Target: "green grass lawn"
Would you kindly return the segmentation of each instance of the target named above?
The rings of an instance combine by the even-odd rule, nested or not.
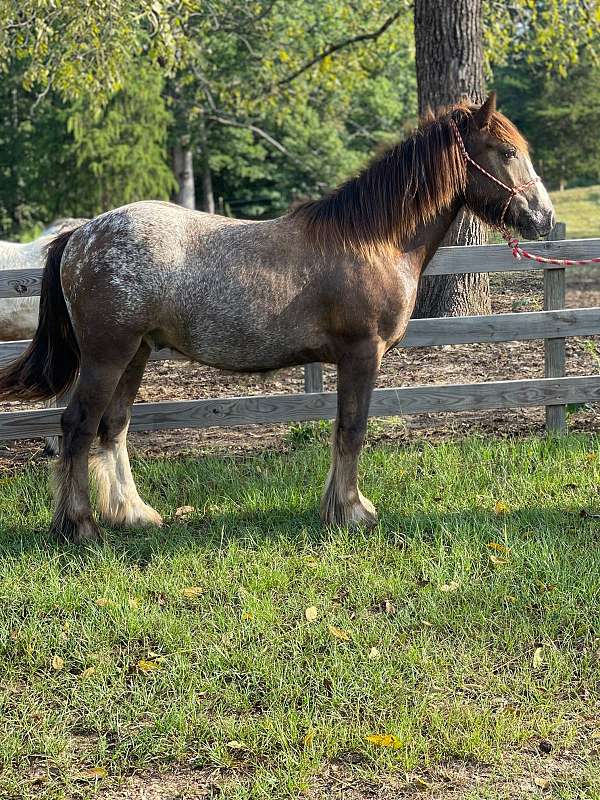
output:
[[[562,192],[557,191],[551,193],[551,198],[555,208],[557,221],[566,222],[567,234],[568,238],[595,238],[600,237],[600,185],[587,187],[568,189]]]
[[[146,532],[108,532],[103,546],[83,548],[55,545],[45,535],[50,512],[44,471],[23,472],[0,479],[0,797],[58,799],[112,795],[124,777],[150,770],[165,772],[165,782],[182,770],[204,770],[224,798],[373,797],[360,787],[395,786],[387,797],[518,798],[543,796],[571,800],[600,798],[600,562],[598,509],[599,439],[573,436],[564,440],[479,441],[402,449],[378,447],[365,451],[362,467],[364,492],[377,504],[382,521],[371,533],[321,529],[315,509],[328,462],[324,444],[309,441],[292,452],[237,460],[221,458],[137,462],[134,467],[144,494],[169,520],[163,529]],[[444,782],[448,769],[465,776],[460,794],[433,794]],[[355,787],[355,794],[334,794],[337,778]],[[175,520],[175,508],[188,505],[196,511]]]

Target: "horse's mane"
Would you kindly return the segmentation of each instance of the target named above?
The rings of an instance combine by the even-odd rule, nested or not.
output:
[[[348,180],[324,198],[303,203],[291,212],[304,222],[310,238],[320,247],[330,246],[357,251],[363,255],[372,255],[406,241],[413,235],[418,225],[429,221],[450,204],[466,186],[466,166],[449,123],[450,115],[459,124],[475,125],[473,118],[477,106],[459,104],[422,118],[419,126],[408,138],[385,151],[355,177]],[[488,128],[492,135],[527,153],[527,143],[512,123],[497,110],[492,116]]]

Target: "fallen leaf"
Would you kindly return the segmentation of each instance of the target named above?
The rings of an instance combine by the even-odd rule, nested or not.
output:
[[[248,612],[244,611],[241,616],[242,621],[251,621],[254,619],[254,615],[250,612]]]
[[[195,512],[195,507],[187,505],[175,509],[174,518],[184,518]]]
[[[137,663],[137,669],[144,674],[147,674],[159,669],[160,669],[160,665],[154,661],[144,659],[140,659]]]
[[[502,501],[497,500],[494,506],[494,512],[498,515],[506,514],[509,510],[509,506]]]
[[[334,637],[340,640],[345,641],[349,641],[350,637],[348,633],[342,629],[333,625],[329,625],[328,628],[330,634]]]
[[[420,777],[416,777],[414,781],[415,784],[419,790],[424,791],[430,788],[430,784],[427,781]]]
[[[536,786],[537,786],[544,791],[548,790],[551,786],[549,778],[535,777],[534,781]]]
[[[236,740],[232,740],[228,742],[227,743],[227,747],[231,749],[238,750],[244,750],[246,749],[246,745]]]
[[[380,651],[375,647],[371,647],[371,648],[368,655],[369,660],[377,660],[380,656]]]
[[[95,668],[93,667],[88,667],[81,672],[79,676],[80,679],[84,680],[92,676],[95,672]]]
[[[106,769],[102,767],[94,767],[78,773],[75,777],[76,780],[91,780],[104,778],[108,776],[108,773]]]
[[[205,590],[199,586],[191,586],[183,589],[182,592],[183,596],[190,599],[194,599],[199,597]]]
[[[539,669],[542,665],[544,661],[543,654],[543,647],[540,646],[535,649],[533,656],[532,664],[534,669]]]
[[[317,620],[318,616],[318,610],[316,606],[311,606],[306,608],[304,613],[305,617],[308,622],[313,622]]]
[[[110,600],[104,597],[100,597],[102,598],[99,598],[95,601],[96,605],[102,608],[103,608],[109,605],[110,601]]]
[[[385,612],[388,616],[392,616],[396,614],[397,612],[396,606],[389,600],[386,599],[384,602],[384,608]]]
[[[509,562],[505,559],[499,557],[492,554],[489,558],[491,563],[495,566],[497,567],[505,565]]]
[[[135,609],[139,607],[140,603],[139,599],[136,597],[129,597],[128,600],[129,607],[132,609]]]
[[[311,726],[303,738],[303,746],[306,748],[310,747],[313,743],[315,735],[315,730]]]
[[[597,453],[590,453],[592,452],[585,454],[585,460],[589,462],[591,462],[596,461],[598,457]]]
[[[64,660],[58,655],[54,655],[52,658],[52,668],[57,671],[62,670],[64,667]]]
[[[487,547],[498,552],[502,554],[506,554],[509,552],[509,548],[508,548],[503,544],[492,541],[487,544]]]
[[[394,749],[398,749],[402,747],[402,742],[399,738],[392,734],[374,734],[364,737],[368,742],[376,746],[393,748]]]
[[[456,591],[459,588],[460,584],[458,581],[451,581],[450,583],[444,584],[440,586],[440,591],[448,593]]]

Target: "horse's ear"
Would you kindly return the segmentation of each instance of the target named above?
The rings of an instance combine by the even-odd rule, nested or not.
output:
[[[488,128],[492,117],[496,110],[496,92],[492,91],[486,100],[478,110],[474,113],[474,118],[478,128],[482,130]]]

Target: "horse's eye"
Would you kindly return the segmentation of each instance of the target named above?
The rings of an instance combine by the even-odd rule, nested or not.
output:
[[[505,150],[503,154],[505,159],[508,160],[517,157],[517,153],[515,148],[510,148],[506,150]]]

